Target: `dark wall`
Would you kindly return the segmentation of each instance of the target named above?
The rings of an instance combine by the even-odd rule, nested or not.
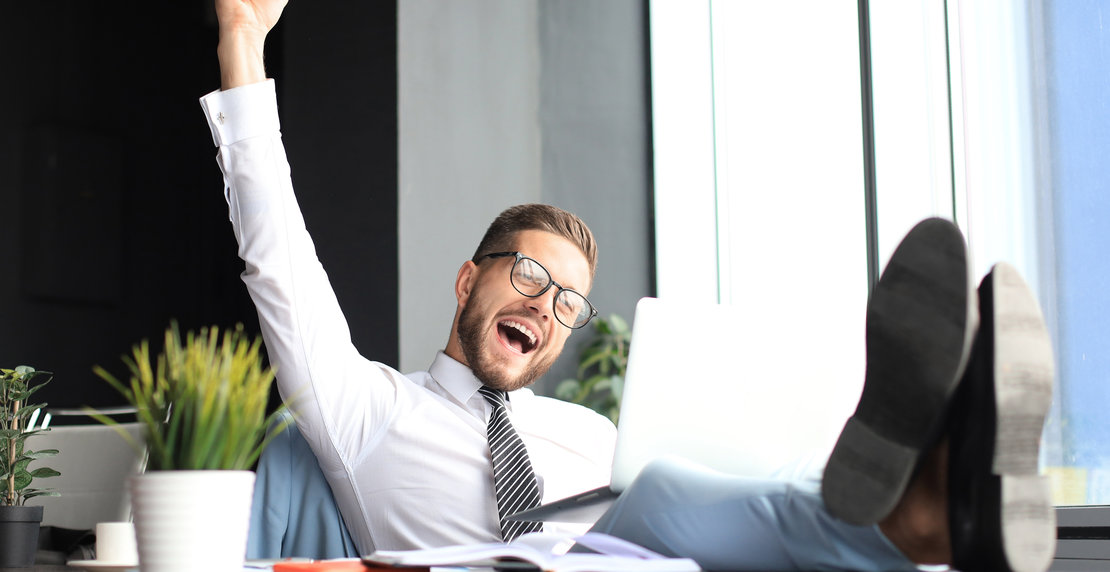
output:
[[[119,401],[90,371],[95,363],[122,374],[119,356],[142,338],[159,339],[172,318],[186,328],[240,323],[257,332],[255,312],[237,275],[243,270],[229,225],[212,140],[196,98],[218,86],[215,25],[209,0],[148,4],[49,0],[6,4],[0,11],[0,45],[5,80],[0,99],[0,244],[0,367],[26,364],[55,372],[55,381],[40,394],[53,407],[113,405]],[[394,3],[319,1],[293,4],[271,39],[269,72],[278,79],[285,133],[309,228],[350,318],[353,338],[363,352],[385,361],[396,361],[396,20]]]
[[[282,20],[283,70],[277,77],[284,138],[293,168],[294,182],[309,229],[351,326],[353,340],[366,357],[396,366],[398,359],[398,272],[397,203],[398,159],[396,3],[392,2],[313,1],[289,3]]]

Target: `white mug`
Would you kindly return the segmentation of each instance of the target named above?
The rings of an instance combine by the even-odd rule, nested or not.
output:
[[[101,562],[125,565],[137,565],[138,559],[135,531],[132,522],[103,522],[96,525],[96,561]]]

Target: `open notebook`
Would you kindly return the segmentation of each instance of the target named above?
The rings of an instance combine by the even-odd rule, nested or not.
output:
[[[760,358],[758,345],[750,342],[753,332],[737,333],[748,326],[741,307],[641,298],[636,308],[610,485],[512,515],[515,520],[593,523],[651,460],[664,456],[679,456],[731,474],[770,477],[812,462],[824,463],[859,394],[829,398],[828,379],[800,379],[790,374],[791,363],[782,364],[782,376],[755,379],[744,367]],[[763,340],[767,343],[791,344],[792,340]],[[799,348],[798,360],[806,359],[805,348]]]

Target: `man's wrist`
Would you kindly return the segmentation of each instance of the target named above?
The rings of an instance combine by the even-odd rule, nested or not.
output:
[[[221,89],[226,90],[248,84],[260,82],[266,80],[263,51],[265,39],[265,34],[253,34],[246,32],[240,32],[226,35],[221,31],[221,37],[217,50],[221,73]]]

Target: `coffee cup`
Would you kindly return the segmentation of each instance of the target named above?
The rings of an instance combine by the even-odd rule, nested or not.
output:
[[[138,563],[138,558],[134,525],[130,522],[104,522],[96,524],[96,558],[97,562],[114,563],[125,565],[134,565]]]

